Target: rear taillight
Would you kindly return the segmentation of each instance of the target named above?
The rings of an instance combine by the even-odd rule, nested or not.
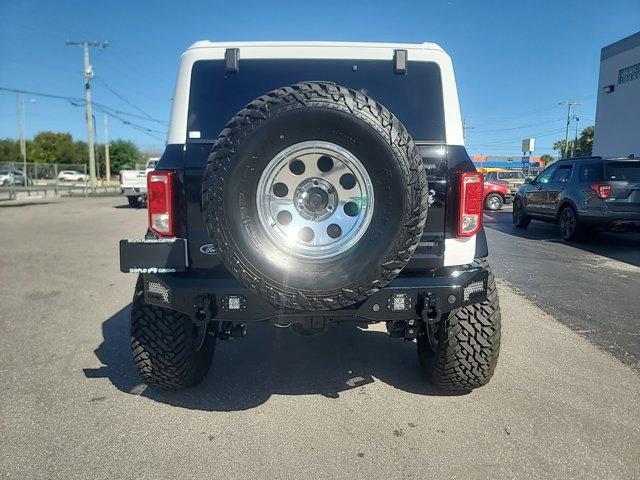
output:
[[[147,200],[148,208],[149,228],[156,233],[162,236],[174,236],[175,232],[175,224],[173,194],[173,172],[153,171],[147,175]]]
[[[609,184],[605,183],[593,183],[590,187],[596,194],[599,199],[607,199],[611,197],[612,192],[612,188]]]
[[[459,185],[459,204],[458,237],[472,237],[482,227],[484,181],[483,174],[478,172],[464,172],[460,174]]]

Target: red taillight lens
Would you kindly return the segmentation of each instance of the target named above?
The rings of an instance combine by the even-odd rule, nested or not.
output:
[[[482,227],[484,181],[483,174],[478,172],[464,172],[460,174],[459,183],[459,203],[458,236],[463,237],[472,237]]]
[[[173,172],[153,171],[147,175],[147,195],[149,226],[151,230],[162,236],[174,236],[175,232],[175,223],[173,203]]]
[[[598,198],[603,199],[607,199],[611,197],[612,192],[612,188],[609,184],[605,183],[593,183],[590,187],[596,194]]]

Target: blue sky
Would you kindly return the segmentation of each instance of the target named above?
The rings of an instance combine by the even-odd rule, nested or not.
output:
[[[570,98],[583,102],[576,110],[582,127],[594,123],[600,48],[640,29],[640,0],[527,1],[455,0],[429,1],[370,1],[274,2],[256,0],[216,2],[74,1],[24,1],[0,2],[0,87],[38,91],[73,97],[83,96],[81,48],[65,46],[65,39],[103,39],[109,41],[109,48],[90,52],[97,78],[93,83],[94,100],[112,108],[159,120],[130,119],[152,130],[147,134],[110,118],[110,137],[132,139],[144,149],[162,149],[168,121],[179,54],[192,42],[201,39],[223,41],[246,40],[313,40],[437,42],[453,56],[463,116],[468,122],[467,142],[469,153],[519,155],[520,139],[534,135],[538,140],[537,154],[552,153],[553,140],[563,137],[566,109],[557,103]],[[86,140],[83,109],[64,101],[26,96],[26,129],[28,138],[40,130],[69,131],[76,138]],[[17,137],[16,94],[0,92],[0,137]],[[102,141],[102,113],[98,113],[98,141]]]

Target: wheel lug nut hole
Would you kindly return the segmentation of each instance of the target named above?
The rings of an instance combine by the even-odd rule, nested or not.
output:
[[[305,171],[305,167],[304,163],[300,160],[295,159],[297,160],[293,160],[289,165],[289,168],[292,173],[296,175],[302,175]]]
[[[327,232],[328,236],[335,239],[336,238],[340,237],[342,234],[342,230],[340,226],[336,224],[330,224],[327,228]]]
[[[281,198],[285,197],[288,193],[289,191],[287,185],[283,183],[279,182],[273,185],[273,194],[277,197]]]
[[[291,223],[292,219],[292,215],[289,211],[283,210],[277,214],[277,220],[281,225],[285,225],[285,226]]]
[[[317,166],[319,170],[325,173],[328,172],[333,168],[334,164],[333,160],[330,156],[324,155],[319,158],[317,162]]]
[[[314,232],[311,228],[307,227],[303,227],[300,231],[298,235],[299,240],[303,242],[309,242],[313,240],[315,236]]]
[[[347,216],[353,217],[357,216],[360,212],[360,206],[354,202],[347,202],[344,206],[343,208],[344,212]]]
[[[355,177],[353,174],[349,173],[344,173],[340,178],[340,183],[343,188],[347,190],[354,188],[357,182]]]
[[[316,180],[314,180],[313,183],[314,186],[317,186],[319,182]]]

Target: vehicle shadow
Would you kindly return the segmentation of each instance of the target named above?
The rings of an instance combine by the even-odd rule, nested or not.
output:
[[[212,369],[203,383],[194,388],[176,391],[166,391],[141,384],[131,360],[129,332],[130,304],[106,320],[102,326],[103,340],[94,353],[102,363],[103,367],[83,369],[86,378],[108,378],[116,388],[125,393],[140,395],[158,402],[190,409],[209,411],[232,411],[249,409],[261,405],[273,395],[302,395],[319,394],[332,399],[338,398],[340,393],[370,384],[378,380],[404,391],[420,395],[453,395],[430,386],[419,369],[415,344],[397,339],[390,339],[385,332],[359,329],[354,322],[333,325],[326,333],[311,337],[299,336],[290,330],[263,323],[249,324],[246,338],[217,342]]]
[[[533,240],[538,240],[570,245],[572,247],[615,260],[640,267],[640,233],[624,233],[602,232],[595,229],[588,232],[584,240],[577,242],[565,242],[560,238],[556,224],[533,220],[527,229],[518,229],[513,226],[511,211],[495,211],[493,212],[485,212],[484,226],[513,236]]]

